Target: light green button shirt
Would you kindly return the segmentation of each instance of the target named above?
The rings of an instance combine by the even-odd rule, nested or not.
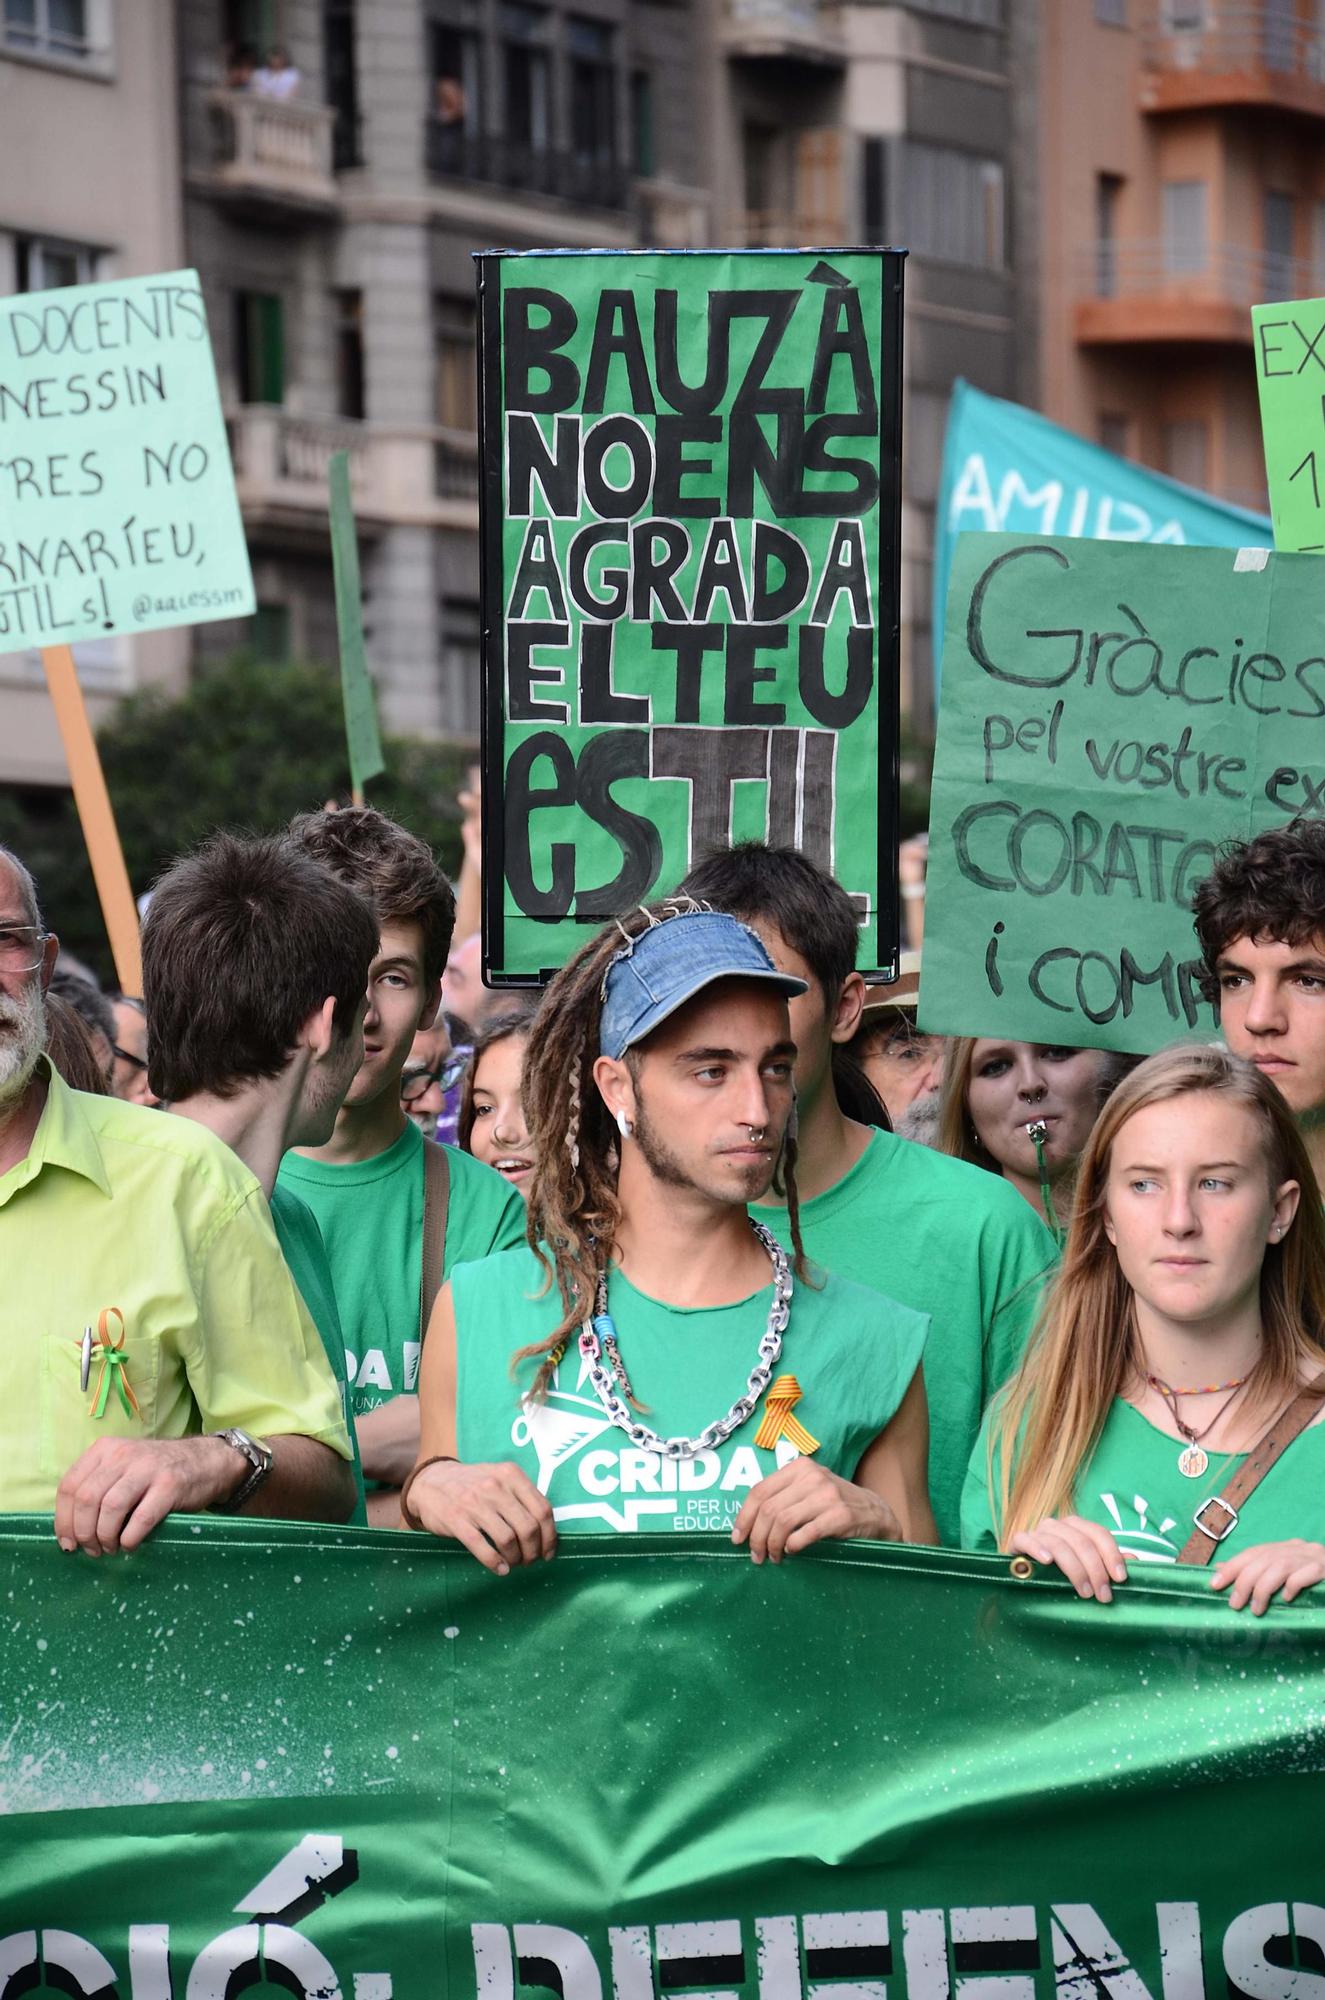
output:
[[[0,1339],[4,1388],[0,1401],[0,1511],[50,1511],[63,1472],[101,1435],[173,1438],[237,1425],[257,1436],[304,1434],[351,1458],[338,1389],[320,1339],[283,1260],[259,1183],[231,1150],[196,1123],[107,1097],[74,1092],[46,1065],[48,1097],[28,1157],[0,1177]],[[128,1408],[110,1380],[101,1417],[92,1415],[103,1365],[94,1357],[87,1391],[80,1388],[80,1349],[85,1326],[97,1341],[102,1316],[113,1307],[123,1316],[123,1373],[138,1409]],[[120,1320],[111,1314],[105,1326],[111,1344],[119,1342]]]

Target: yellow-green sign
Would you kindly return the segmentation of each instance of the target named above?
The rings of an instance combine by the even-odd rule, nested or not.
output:
[[[1252,309],[1255,359],[1275,544],[1279,550],[1307,553],[1325,552],[1325,299],[1261,305]]]

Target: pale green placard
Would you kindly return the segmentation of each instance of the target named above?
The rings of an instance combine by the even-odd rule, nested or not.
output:
[[[1325,298],[1257,306],[1252,309],[1255,360],[1275,544],[1278,550],[1308,553],[1325,552]]]
[[[251,615],[255,599],[198,274],[184,271],[21,295],[0,300],[0,653]]]
[[[1325,808],[1325,569],[1308,555],[969,533],[959,538],[949,597],[932,809],[919,1025],[933,1031],[1149,1053],[1183,1035],[1214,1035],[1217,1022],[1205,995],[1190,903],[1220,844]]]

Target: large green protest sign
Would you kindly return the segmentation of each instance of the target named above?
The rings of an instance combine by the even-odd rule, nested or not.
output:
[[[1252,309],[1255,360],[1275,545],[1280,551],[1325,552],[1325,299],[1261,305]]]
[[[834,871],[854,898],[862,927],[861,968],[892,970],[898,941],[895,879],[901,254],[848,251],[496,254],[479,258],[483,492],[485,967],[494,984],[537,984],[610,916],[674,889],[695,859],[744,836],[795,846]]]
[[[0,1534],[4,1618],[0,1625],[0,1993],[110,2000],[232,2000],[250,1986],[307,2000],[646,2000],[684,1990],[759,2000],[1313,2000],[1325,1953],[1319,1823],[1325,1610],[1307,1600],[1255,1620],[1173,1572],[1135,1572],[1111,1608],[1082,1603],[1060,1580],[1015,1581],[1005,1560],[855,1544],[756,1570],[744,1552],[650,1537],[574,1541],[551,1561],[500,1581],[424,1537],[244,1524],[174,1522],[134,1559],[93,1562],[61,1555],[45,1522],[9,1518]]]
[[[254,610],[254,595],[199,282],[188,270],[0,299],[0,653],[243,616]]]
[[[1190,902],[1222,842],[1325,809],[1325,619],[1318,563],[1302,555],[970,534],[959,539],[950,592],[934,788],[920,1021],[933,1030],[1145,1052],[1216,1024],[1203,992]]]

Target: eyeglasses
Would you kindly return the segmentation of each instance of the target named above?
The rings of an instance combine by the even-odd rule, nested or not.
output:
[[[115,1058],[129,1065],[133,1070],[146,1072],[148,1068],[147,1060],[113,1043],[112,1051]]]
[[[44,947],[49,934],[36,925],[0,924],[0,973],[20,974],[37,969],[42,963]]]
[[[400,1097],[404,1104],[416,1103],[436,1083],[444,1094],[449,1093],[465,1072],[469,1051],[454,1052],[434,1068],[424,1065],[408,1067],[403,1070],[400,1079]]]

